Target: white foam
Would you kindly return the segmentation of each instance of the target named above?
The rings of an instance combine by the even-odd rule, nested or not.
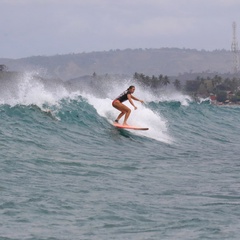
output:
[[[129,125],[134,125],[143,127],[147,127],[150,129],[147,131],[131,131],[135,134],[141,135],[160,141],[167,143],[175,142],[168,132],[168,121],[162,117],[160,113],[157,113],[152,110],[148,108],[146,104],[142,104],[139,102],[135,101],[135,105],[139,108],[137,110],[133,110],[133,108],[130,103],[127,101],[123,102],[132,110],[128,122]],[[111,123],[116,118],[119,113],[119,111],[112,107],[112,100],[118,96],[122,92],[128,88],[131,84],[131,80],[124,80],[123,82],[114,85],[114,89],[111,85],[112,89],[108,88],[107,98],[98,98],[89,94],[84,94],[89,103],[94,107],[100,116],[104,117]],[[192,100],[190,96],[184,95],[179,92],[172,90],[170,91],[165,89],[160,91],[159,94],[154,94],[148,89],[143,88],[137,84],[133,84],[136,88],[134,95],[138,98],[147,102],[154,102],[158,103],[162,101],[173,102],[171,101],[180,102],[184,106],[188,106]]]
[[[11,84],[11,86],[7,88],[4,95],[0,97],[0,104],[7,104],[13,106],[20,104],[21,105],[31,105],[33,104],[41,107],[45,104],[52,105],[57,105],[59,100],[69,95],[68,91],[62,86],[56,84],[56,88],[47,89],[43,82],[39,79],[35,77],[36,72],[26,72],[23,74]]]
[[[129,125],[132,125],[144,127],[148,127],[150,129],[147,131],[131,131],[135,134],[148,137],[162,142],[170,143],[174,140],[169,136],[167,128],[167,121],[159,115],[148,108],[143,104],[139,102],[135,102],[136,107],[137,105],[137,110],[133,110],[133,108],[128,101],[123,104],[128,106],[132,110],[128,122]],[[112,99],[107,98],[105,99],[100,99],[90,95],[86,94],[85,96],[90,104],[95,108],[99,115],[105,118],[112,124],[113,120],[116,118],[119,113],[119,111],[112,107]],[[120,120],[123,121],[123,118]]]

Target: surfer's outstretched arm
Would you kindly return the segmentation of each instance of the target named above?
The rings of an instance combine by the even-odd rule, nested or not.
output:
[[[133,100],[132,102],[132,98],[131,94],[128,94],[127,97],[129,101],[136,111],[137,108],[134,104]]]
[[[137,98],[132,95],[131,98],[142,103],[144,103],[144,101]]]

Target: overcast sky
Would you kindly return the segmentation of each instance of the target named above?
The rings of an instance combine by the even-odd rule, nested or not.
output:
[[[219,49],[223,49],[230,50],[233,36],[232,23],[235,21],[237,25],[237,40],[240,35],[240,0],[0,0],[0,7],[1,11],[0,18],[1,22],[0,35],[0,58],[17,58],[40,55],[51,56],[51,55],[62,54],[113,50],[117,49],[156,48],[169,47],[212,50]]]

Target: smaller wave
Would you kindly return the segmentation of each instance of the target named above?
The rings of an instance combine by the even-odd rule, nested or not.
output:
[[[204,103],[209,104],[211,103],[211,99],[208,97],[206,98],[199,98],[197,102],[200,104]]]

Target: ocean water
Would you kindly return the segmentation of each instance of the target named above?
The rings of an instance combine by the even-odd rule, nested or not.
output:
[[[78,85],[42,81],[33,77],[33,73],[26,73],[21,78],[13,80],[1,79],[0,100],[0,216],[0,239],[12,240],[75,239],[130,239],[134,240],[151,239],[239,239],[240,225],[240,125],[239,120],[240,106],[214,106],[206,99],[197,103],[188,96],[171,90],[154,93],[141,87],[130,79],[119,81],[95,84],[89,83]],[[137,109],[130,114],[129,123],[145,127],[149,127],[149,131],[118,130],[112,126],[112,122],[119,112],[111,107],[111,100],[133,83],[136,87],[135,96],[146,101],[143,105],[136,101]]]

